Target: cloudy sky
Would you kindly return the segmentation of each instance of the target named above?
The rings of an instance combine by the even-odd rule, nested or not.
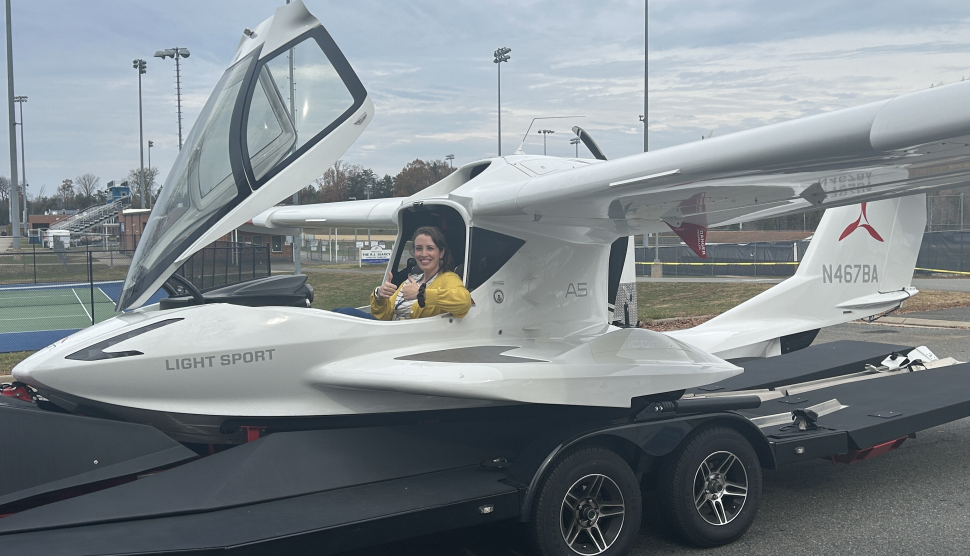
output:
[[[644,1],[447,1],[305,0],[309,9],[322,21],[357,71],[377,106],[372,124],[343,160],[394,175],[408,161],[455,155],[457,165],[496,154],[496,68],[491,53],[500,46],[512,47],[511,61],[502,67],[503,153],[513,153],[534,117],[583,115],[583,119],[547,120],[540,125],[558,132],[549,138],[549,155],[571,156],[569,126],[579,124],[588,129],[611,159],[642,151]],[[716,135],[869,102],[970,76],[970,3],[934,0],[858,2],[826,0],[799,3],[756,0],[651,0],[649,6],[649,138],[651,150],[695,140],[712,129]],[[143,85],[145,139],[155,141],[150,160],[165,178],[178,150],[173,61],[151,58],[155,50],[175,46],[189,47],[192,56],[182,64],[185,135],[233,54],[243,29],[266,19],[283,0],[113,0],[13,0],[15,94],[29,96],[24,108],[27,176],[31,194],[52,193],[63,179],[90,172],[105,181],[123,179],[138,163],[137,75],[130,60],[141,57],[149,62]],[[525,145],[526,152],[542,153],[538,123]],[[0,174],[9,175],[7,134],[3,134]]]

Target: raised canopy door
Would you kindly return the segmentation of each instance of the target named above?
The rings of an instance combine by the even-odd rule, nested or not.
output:
[[[360,135],[374,111],[363,85],[325,28],[308,12],[302,2],[297,1],[277,9],[275,15],[252,30],[246,29],[232,62],[209,97],[164,184],[138,246],[116,309],[122,310],[142,305],[189,256],[312,182],[326,171]]]

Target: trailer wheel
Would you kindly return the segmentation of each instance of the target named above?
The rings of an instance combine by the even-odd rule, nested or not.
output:
[[[688,543],[702,547],[713,547],[731,543],[743,535],[753,522],[759,508],[762,490],[762,478],[760,465],[756,452],[746,438],[734,429],[723,427],[713,427],[696,433],[665,459],[661,466],[657,491],[661,507],[661,513],[679,536]]]
[[[617,454],[605,448],[592,447],[579,450],[562,459],[550,472],[540,485],[533,508],[530,524],[530,539],[537,553],[546,556],[604,555],[609,556],[626,554],[636,539],[640,525],[642,508],[639,484],[628,464]]]

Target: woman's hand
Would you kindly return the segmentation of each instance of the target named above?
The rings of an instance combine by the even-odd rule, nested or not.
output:
[[[415,300],[417,296],[420,286],[409,278],[407,282],[402,286],[401,291],[405,300],[410,301]]]
[[[396,292],[397,288],[393,283],[388,280],[387,279],[380,287],[377,292],[377,297],[384,299],[388,299]]]

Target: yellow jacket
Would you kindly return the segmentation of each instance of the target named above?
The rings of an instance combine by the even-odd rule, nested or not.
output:
[[[425,305],[422,309],[417,301],[411,306],[409,318],[413,319],[433,316],[444,313],[450,313],[459,318],[464,317],[470,309],[471,303],[470,294],[464,286],[461,279],[456,273],[446,271],[439,274],[425,289]],[[378,298],[372,291],[370,306],[372,315],[380,320],[392,320],[394,316],[394,302],[401,288],[408,281],[404,281],[389,299]]]

